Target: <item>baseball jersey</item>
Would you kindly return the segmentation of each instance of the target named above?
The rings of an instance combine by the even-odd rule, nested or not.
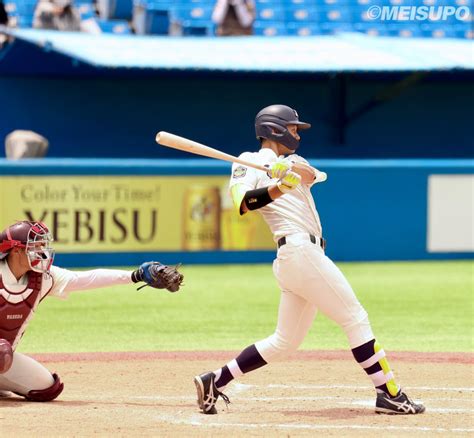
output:
[[[17,280],[11,271],[6,260],[0,260],[0,337],[9,341],[13,349],[15,349],[35,311],[40,302],[47,296],[54,296],[65,300],[72,291],[98,288],[118,284],[126,284],[131,283],[131,273],[127,271],[104,269],[99,269],[88,271],[76,272],[52,266],[49,274],[41,274],[30,271]]]
[[[270,228],[276,243],[281,237],[297,233],[308,233],[322,238],[322,229],[319,217],[311,191],[312,184],[300,184],[297,188],[282,196],[258,210]],[[274,185],[279,181],[269,177],[265,172],[236,163],[232,167],[232,173],[229,184],[229,189],[240,183],[248,190]],[[270,164],[278,159],[274,151],[268,148],[263,148],[256,152],[246,152],[240,155],[239,158],[260,165]],[[307,160],[295,154],[287,156],[286,160],[308,164]]]

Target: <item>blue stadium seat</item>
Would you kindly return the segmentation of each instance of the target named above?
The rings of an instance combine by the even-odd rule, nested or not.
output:
[[[256,6],[257,8],[272,7],[281,7],[289,2],[291,0],[255,0]]]
[[[185,21],[181,23],[182,27],[182,36],[211,36],[215,34],[215,27],[213,22],[207,21],[203,21],[194,20],[190,21]]]
[[[16,0],[15,5],[16,3],[16,10],[17,14],[21,17],[33,17],[37,2],[37,0]]]
[[[346,7],[331,6],[327,6],[322,9],[323,16],[324,21],[333,22],[344,23],[351,22],[353,18],[353,14],[352,10]]]
[[[352,32],[354,31],[353,24],[349,23],[348,23],[347,23],[325,22],[327,23],[321,23],[320,26],[323,34],[336,34],[346,32]]]
[[[163,9],[158,9],[154,7],[149,7],[145,10],[143,28],[145,34],[162,35],[166,35],[169,33],[170,21],[170,11]]]
[[[369,7],[372,5],[388,5],[387,0],[355,0],[355,3],[360,6],[364,6]]]
[[[126,35],[127,34],[131,34],[131,29],[128,21],[124,20],[106,20],[100,19],[96,21],[103,33],[109,33]]]
[[[275,22],[279,21],[283,22],[285,19],[285,9],[278,7],[268,7],[257,7],[256,16],[257,20],[262,21],[266,21]]]
[[[101,19],[124,19],[129,20],[132,18],[133,0],[97,0],[97,6]]]
[[[323,30],[321,29],[320,25],[314,23],[288,22],[287,25],[287,31],[288,35],[301,36],[308,36],[319,35],[323,34]]]
[[[453,26],[456,38],[459,38],[474,39],[474,29],[472,25],[468,24],[461,24]]]
[[[255,21],[254,26],[254,34],[262,36],[283,36],[287,35],[287,30],[285,24],[282,22],[260,21]]]
[[[211,21],[212,12],[213,8],[209,6],[196,5],[188,5],[186,6],[176,6],[171,9],[171,14],[173,18],[180,22],[197,20],[204,21]]]
[[[83,20],[95,17],[95,11],[92,3],[88,2],[84,2],[83,1],[79,2],[75,2],[74,4],[76,8],[79,13],[82,20]]]
[[[375,23],[355,23],[353,26],[354,30],[368,35],[375,36],[388,36],[391,34],[384,23],[379,23],[373,22]]]
[[[323,10],[312,7],[297,6],[293,6],[288,8],[285,12],[285,18],[287,22],[313,22],[317,23],[325,21],[325,16]]]
[[[389,24],[387,27],[389,35],[390,36],[405,38],[424,37],[423,33],[420,27],[416,25],[410,24]]]
[[[318,0],[284,0],[284,4],[289,6],[306,7],[315,7],[319,5],[319,4],[323,4],[322,0],[316,1]]]
[[[17,26],[20,28],[31,28],[33,24],[33,15],[22,15],[17,17]]]

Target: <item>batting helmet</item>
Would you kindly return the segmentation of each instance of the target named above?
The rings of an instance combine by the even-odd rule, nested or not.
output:
[[[291,150],[297,150],[300,141],[293,137],[286,127],[289,125],[297,125],[297,129],[300,130],[308,129],[312,126],[309,123],[301,122],[298,115],[297,111],[287,106],[277,104],[266,107],[259,112],[256,117],[255,122],[256,135],[258,139],[267,139],[275,141],[282,144]]]
[[[45,224],[41,222],[27,221],[19,221],[3,230],[0,234],[0,259],[4,259],[13,248],[24,248],[26,252],[31,270],[42,273],[48,272],[52,264],[54,257],[54,251],[51,246],[52,238],[51,234]]]

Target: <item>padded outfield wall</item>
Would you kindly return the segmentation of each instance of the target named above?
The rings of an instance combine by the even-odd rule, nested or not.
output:
[[[0,94],[2,101],[0,112],[0,140],[14,129],[29,129],[39,132],[50,140],[49,157],[159,158],[188,157],[183,153],[155,147],[154,136],[158,130],[170,131],[220,148],[229,153],[238,155],[242,151],[257,148],[253,125],[256,112],[267,104],[285,103],[298,109],[301,118],[313,123],[313,129],[303,134],[304,156],[323,158],[464,158],[472,156],[472,129],[474,92],[471,81],[456,72],[440,76],[426,78],[406,89],[398,96],[366,112],[346,126],[346,143],[340,146],[334,138],[335,127],[332,120],[336,115],[329,76],[200,74],[164,75],[154,77],[84,78],[0,77]],[[403,74],[347,76],[346,105],[349,113],[362,107],[374,96],[403,79]],[[0,156],[5,156],[2,146]]]
[[[65,266],[100,266],[133,265],[147,259],[163,260],[169,263],[238,263],[271,262],[275,255],[275,246],[266,226],[257,212],[245,215],[241,221],[233,210],[226,189],[230,167],[227,163],[205,160],[47,160],[0,161],[0,228],[21,217],[41,219],[50,224],[55,237],[59,264]],[[337,261],[396,260],[471,258],[474,250],[473,221],[473,201],[474,181],[472,160],[313,160],[312,164],[329,173],[327,182],[315,185],[313,191],[328,243],[327,254]]]

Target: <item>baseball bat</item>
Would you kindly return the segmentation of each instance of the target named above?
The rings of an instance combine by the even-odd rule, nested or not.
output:
[[[232,155],[222,152],[218,150],[183,137],[178,136],[161,130],[156,136],[156,142],[164,146],[165,146],[203,156],[241,164],[247,167],[251,167],[265,172],[269,171],[266,167],[240,159]]]
[[[163,131],[159,131],[156,136],[156,142],[161,145],[173,148],[179,150],[203,156],[241,164],[247,167],[251,167],[262,171],[267,172],[268,168],[239,158],[202,144],[186,138]],[[327,178],[326,173],[317,171],[316,182],[324,182]]]

